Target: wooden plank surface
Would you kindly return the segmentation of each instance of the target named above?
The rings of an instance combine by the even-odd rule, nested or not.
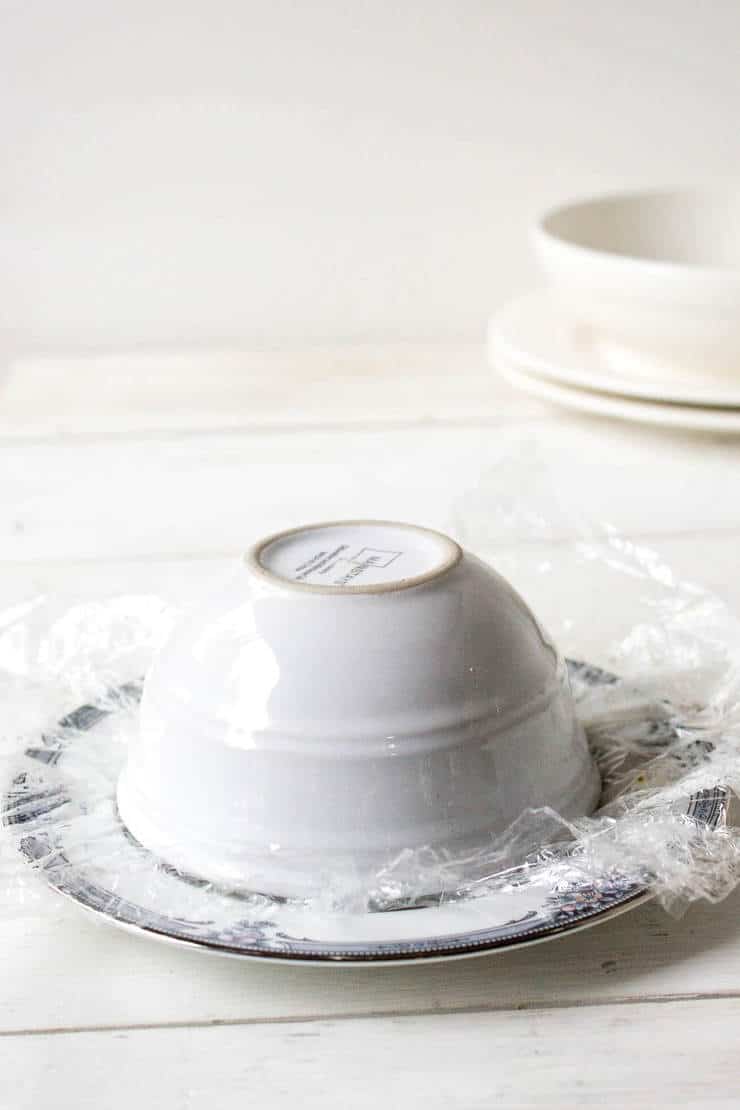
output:
[[[478,422],[500,425],[516,417],[542,415],[543,406],[508,387],[488,366],[483,340],[478,344],[421,346],[417,344],[367,345],[290,350],[225,350],[139,352],[111,355],[81,353],[77,356],[37,358],[14,362],[0,388],[0,437],[19,439],[42,435],[121,435],[131,431],[278,427],[295,428],[316,425],[365,425],[369,423]]]
[[[608,524],[628,535],[705,534],[737,529],[740,485],[740,444],[728,448],[688,441],[678,446],[670,438],[632,439],[621,430],[606,439],[587,426],[546,425],[510,427],[495,436],[488,427],[344,431],[306,430],[290,433],[222,433],[2,445],[0,452],[0,559],[18,561],[211,554],[240,551],[255,536],[301,521],[354,516],[407,519],[452,531],[475,550],[540,535],[548,539],[586,535],[593,522]]]
[[[540,1011],[404,1017],[192,1028],[165,1028],[111,1033],[89,1032],[0,1039],[0,1081],[4,1110],[33,1110],[53,1104],[59,1110],[130,1110],[131,1105],[167,1106],[185,1110],[212,1105],[224,1110],[251,1105],[283,1108],[376,1110],[377,1106],[422,1106],[430,1110],[483,1110],[493,1106],[537,1108],[598,1106],[613,1110],[629,1107],[735,1108],[740,1097],[740,1073],[737,1064],[739,999],[611,1006],[567,1007]]]
[[[176,1022],[249,1021],[403,1013],[497,1010],[689,997],[740,996],[740,895],[735,895],[723,906],[696,905],[678,922],[655,905],[647,905],[597,927],[550,942],[514,951],[452,962],[384,968],[298,968],[222,959],[132,936],[96,922],[72,906],[34,905],[35,917],[6,922],[0,933],[3,945],[3,1005],[0,1014],[0,1032],[153,1025]]]

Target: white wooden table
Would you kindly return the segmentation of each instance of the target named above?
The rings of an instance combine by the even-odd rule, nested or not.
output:
[[[740,607],[740,441],[659,432],[573,417],[519,397],[493,379],[478,350],[405,348],[270,353],[26,363],[0,387],[1,604],[43,591],[90,595],[153,589],[181,599],[210,581],[256,536],[301,520],[355,516],[397,517],[459,532],[484,554],[491,538],[486,502],[500,462],[517,444],[536,445],[571,513],[602,519],[657,550],[678,572],[711,586],[735,608]],[[30,918],[4,915],[0,929],[0,1108],[170,1108],[423,1106],[429,1108],[508,1106],[738,1106],[740,1097],[740,893],[718,907],[696,906],[677,922],[651,904],[589,931],[533,948],[452,963],[367,970],[294,968],[215,959],[109,930],[44,893]],[[597,658],[620,599],[588,596],[569,622],[566,645]],[[559,598],[535,581],[521,583],[546,621],[557,620]],[[550,534],[541,539],[540,556],[573,537]],[[508,558],[505,572],[517,576],[517,558]]]

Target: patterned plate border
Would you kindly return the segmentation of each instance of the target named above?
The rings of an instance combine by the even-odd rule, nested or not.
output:
[[[650,892],[641,883],[611,878],[597,885],[575,884],[542,898],[542,907],[503,924],[431,937],[351,943],[328,942],[279,930],[277,921],[244,920],[225,929],[207,921],[192,921],[160,912],[156,906],[135,904],[100,883],[83,863],[71,865],[61,829],[52,845],[45,833],[20,834],[19,850],[54,890],[112,924],[140,934],[225,956],[297,963],[378,964],[470,956],[543,941],[604,921],[651,898]],[[68,735],[88,732],[117,709],[84,705],[61,720],[54,732],[23,753],[37,767],[61,767]],[[24,772],[19,773],[1,803],[0,818],[18,834],[18,826],[38,821],[68,800],[59,784],[44,786],[43,779],[36,794],[23,793],[20,806],[18,788],[24,786]],[[719,827],[727,816],[728,792],[720,788],[698,792],[689,799],[686,815],[709,827]],[[568,660],[571,675],[587,685],[614,685],[618,678],[594,666]],[[207,886],[160,862],[159,866],[179,882]],[[128,685],[119,690],[121,704],[140,695],[140,686]],[[122,844],[132,845],[127,831],[120,821],[118,828]],[[146,848],[135,846],[154,863]],[[434,912],[434,907],[425,903],[425,912]]]

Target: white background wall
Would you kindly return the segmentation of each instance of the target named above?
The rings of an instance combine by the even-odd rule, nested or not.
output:
[[[532,212],[569,194],[633,184],[694,181],[740,176],[740,4],[732,0],[571,0],[427,0],[297,3],[280,0],[130,0],[0,0],[0,158],[0,321],[6,346],[237,340],[248,343],[479,336],[490,309],[534,280],[525,231]]]

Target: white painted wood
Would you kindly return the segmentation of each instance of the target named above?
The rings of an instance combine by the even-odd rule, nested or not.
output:
[[[513,1010],[523,1006],[554,1006],[715,995],[740,995],[740,894],[718,907],[695,905],[679,922],[667,916],[657,905],[647,905],[592,929],[530,948],[446,963],[372,969],[292,967],[226,960],[119,932],[49,895],[29,906],[34,916],[7,921],[0,930],[3,978],[0,1032],[226,1020],[253,1020],[489,1009]]]
[[[52,1105],[60,1110],[127,1110],[136,1105],[190,1109],[210,1105],[229,1110],[255,1104],[270,1110],[345,1108],[373,1110],[380,1106],[422,1106],[431,1110],[459,1108],[597,1106],[618,1110],[664,1106],[687,1108],[736,1107],[740,1096],[737,1044],[740,999],[551,1009],[540,1011],[383,1018],[361,1020],[73,1034],[1,1039],[0,1068],[4,1110],[33,1110]]]
[[[244,433],[4,445],[0,449],[0,560],[83,559],[238,552],[260,534],[304,520],[357,516],[406,519],[452,531],[477,551],[542,532],[543,539],[580,535],[587,521],[603,521],[630,535],[693,534],[736,529],[740,485],[740,444],[724,447],[719,443],[636,438],[615,432],[606,439],[589,427],[544,424],[495,430],[489,427],[344,431],[312,430],[289,433]]]
[[[332,424],[467,422],[501,424],[512,419],[542,415],[544,407],[509,388],[488,366],[483,341],[470,346],[438,345],[353,346],[275,351],[223,350],[183,351],[27,359],[13,363],[5,380],[0,382],[0,437],[13,439],[52,434],[121,434],[125,432],[279,426],[287,428]]]

